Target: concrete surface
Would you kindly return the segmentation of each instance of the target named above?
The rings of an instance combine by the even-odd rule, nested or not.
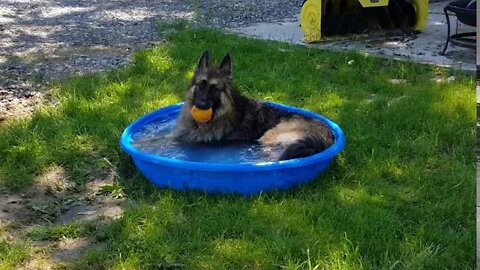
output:
[[[442,8],[448,3],[443,1],[430,4],[429,13],[429,17],[427,25],[423,31],[417,35],[399,35],[395,36],[390,34],[362,37],[355,40],[353,36],[343,40],[328,41],[324,41],[314,44],[307,44],[302,41],[303,33],[299,25],[299,17],[295,18],[279,23],[262,23],[235,30],[234,32],[245,36],[263,39],[280,41],[317,48],[337,50],[353,50],[381,57],[402,60],[411,60],[418,62],[425,63],[471,71],[476,71],[476,54],[474,50],[458,47],[450,44],[447,50],[446,56],[439,55],[445,43],[447,35],[447,30],[446,19]],[[476,31],[475,28],[464,25],[459,22],[459,32],[468,31]],[[451,21],[452,31],[455,31],[456,25],[456,18],[451,16]]]

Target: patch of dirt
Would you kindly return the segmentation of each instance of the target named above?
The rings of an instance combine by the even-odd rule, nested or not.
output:
[[[114,187],[114,181],[118,176],[115,171],[114,167],[110,164],[112,168],[108,173],[92,173],[90,179],[86,185],[85,189],[75,202],[65,209],[58,218],[59,222],[67,223],[74,220],[79,221],[92,221],[105,219],[110,220],[114,220],[119,218],[122,216],[125,205],[125,201],[121,194],[114,195],[106,193],[102,191],[105,187]]]
[[[45,98],[43,92],[36,92],[28,90],[24,91],[14,91],[9,89],[0,90],[0,122],[4,121],[7,119],[12,119],[24,117],[30,115],[38,106],[44,102]]]
[[[34,257],[36,258],[30,260],[23,265],[18,268],[20,270],[40,270],[38,269],[47,270],[52,270],[60,268],[56,266],[49,258],[41,257]]]
[[[40,244],[36,243],[32,253],[31,251],[29,260],[17,269],[24,270],[40,269],[44,270],[55,269],[68,269],[68,263],[79,259],[84,255],[88,248],[93,245],[98,246],[98,244],[88,238],[65,238],[57,242],[47,242],[45,241]]]
[[[86,221],[92,222],[98,220],[105,218],[112,220],[118,219],[122,216],[124,207],[123,204],[124,204],[122,199],[111,198],[104,195],[100,195],[92,201],[84,200],[78,201],[74,203],[71,207],[61,214],[58,218],[58,222],[65,223],[69,223],[73,221],[81,222]]]
[[[57,247],[53,251],[51,255],[52,260],[59,263],[71,261],[78,259],[83,255],[88,247],[93,244],[89,238],[78,238],[74,239],[70,238],[66,238],[61,240],[57,245]]]
[[[26,226],[34,224],[38,224],[44,222],[52,222],[56,214],[54,205],[59,198],[65,197],[67,191],[70,186],[65,175],[63,168],[58,166],[52,166],[41,175],[37,179],[36,183],[21,193],[13,193],[6,190],[7,189],[0,190],[0,222],[4,225],[9,225],[13,223],[18,223]]]
[[[67,223],[73,221],[91,221],[105,217],[111,219],[120,218],[123,212],[124,202],[123,198],[116,198],[100,193],[103,186],[108,186],[113,184],[113,176],[109,180],[101,179],[94,179],[87,184],[85,190],[79,193],[68,180],[64,170],[58,166],[54,166],[46,170],[37,180],[35,184],[28,188],[25,192],[17,194],[10,192],[5,189],[0,189],[0,221],[8,226],[9,223],[16,222],[25,225],[38,224],[42,221],[49,223]]]
[[[58,241],[37,241],[32,243],[33,246],[29,254],[29,258],[18,269],[24,270],[51,269],[67,269],[70,264],[80,259],[86,252],[89,248],[95,248],[96,250],[105,248],[104,244],[97,241],[92,238],[86,237],[81,237],[79,238],[64,238]]]
[[[18,194],[0,188],[0,225],[3,229],[0,233],[0,237],[9,240],[26,240],[32,248],[29,258],[20,269],[57,269],[66,267],[69,263],[73,262],[82,256],[89,247],[102,245],[99,240],[88,237],[76,238],[63,238],[58,241],[33,241],[28,238],[28,231],[34,226],[43,226],[67,224],[74,222],[78,222],[97,227],[105,224],[122,216],[125,205],[125,201],[122,196],[112,196],[101,191],[106,186],[110,186],[114,184],[115,175],[110,173],[103,177],[93,177],[83,190],[79,191],[68,179],[64,169],[60,166],[52,166],[36,179],[35,184],[23,192]]]

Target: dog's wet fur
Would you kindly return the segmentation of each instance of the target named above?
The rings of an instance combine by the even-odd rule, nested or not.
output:
[[[333,144],[334,138],[330,129],[320,121],[272,107],[267,104],[249,98],[243,95],[233,86],[232,77],[232,63],[230,54],[226,54],[218,67],[210,63],[209,51],[207,49],[199,59],[179,116],[173,134],[173,138],[179,141],[187,143],[194,143],[243,142],[259,142],[267,148],[280,147],[284,149],[278,160],[284,160],[309,156],[322,151]],[[203,109],[213,108],[213,117],[207,123],[197,123],[190,114],[193,106]]]

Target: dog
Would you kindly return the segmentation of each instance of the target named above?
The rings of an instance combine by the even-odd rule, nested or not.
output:
[[[320,152],[332,145],[334,141],[334,137],[330,128],[320,121],[273,107],[263,102],[252,99],[243,95],[235,88],[232,78],[232,62],[230,54],[226,54],[218,67],[210,63],[209,51],[205,50],[198,61],[181,109],[176,125],[172,133],[172,138],[178,141],[187,143],[200,144],[227,142],[257,142],[267,149],[279,147],[283,150],[277,159],[285,160],[309,156]],[[212,114],[209,120],[200,122],[194,119],[192,112],[193,107],[203,110],[211,110]]]

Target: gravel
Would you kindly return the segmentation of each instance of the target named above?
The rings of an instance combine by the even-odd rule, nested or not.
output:
[[[208,0],[206,1],[201,1],[203,4],[196,9],[201,21],[208,25],[212,25],[216,27],[229,29],[248,26],[254,23],[271,22],[277,22],[297,17],[300,12],[302,0],[287,1],[283,0],[260,1],[254,0],[243,0],[239,1],[231,0]]]
[[[275,22],[293,18],[299,14],[301,1],[277,0],[266,1],[240,0],[117,0],[110,1],[93,0],[2,0],[0,4],[0,122],[11,117],[28,115],[39,104],[45,100],[48,84],[52,81],[75,75],[108,70],[128,62],[133,52],[161,39],[156,31],[156,22],[179,18],[189,20],[203,25],[226,29],[232,29],[260,22]]]

